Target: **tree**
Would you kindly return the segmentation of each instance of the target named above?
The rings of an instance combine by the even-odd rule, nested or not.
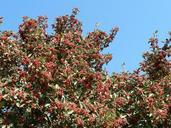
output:
[[[171,106],[170,63],[170,38],[165,42],[163,47],[159,48],[158,44],[151,39],[152,52],[144,55],[144,60],[139,69],[133,73],[125,72],[118,74],[114,73],[111,77],[102,67],[112,59],[112,54],[102,54],[102,50],[107,47],[113,40],[118,32],[118,28],[112,29],[110,34],[97,29],[84,37],[82,33],[82,26],[81,22],[77,20],[76,16],[79,10],[74,8],[72,14],[63,16],[57,18],[55,23],[52,26],[54,31],[53,35],[46,32],[47,24],[47,18],[41,16],[37,19],[33,19],[28,17],[23,17],[23,22],[19,27],[19,31],[16,33],[9,31],[0,31],[0,57],[1,61],[0,72],[0,113],[1,127],[12,127],[17,128],[28,127],[32,128],[43,127],[53,128],[60,127],[68,128],[73,127],[89,127],[96,128],[104,127],[108,128],[113,127],[117,128],[120,127],[150,126],[154,127],[161,126],[171,126],[170,113]],[[152,64],[153,68],[147,66]],[[139,73],[143,70],[145,74]]]

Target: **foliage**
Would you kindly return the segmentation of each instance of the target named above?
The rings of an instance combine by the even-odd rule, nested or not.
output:
[[[102,50],[107,47],[114,40],[119,28],[115,28],[108,34],[98,29],[89,33],[85,38],[82,34],[82,26],[81,22],[77,20],[76,16],[79,10],[74,8],[72,14],[63,16],[57,18],[55,23],[52,26],[55,33],[49,34],[46,32],[47,24],[47,18],[41,16],[37,19],[33,19],[28,17],[23,17],[23,22],[19,27],[19,32],[15,33],[10,31],[1,31],[0,34],[0,96],[0,127],[8,127],[21,128],[25,127],[32,128],[56,128],[60,127],[69,128],[85,127],[92,128],[96,128],[143,127],[167,127],[171,126],[171,75],[170,70],[171,64],[169,58],[171,54],[171,48],[170,43],[171,39],[166,39],[163,46],[159,48],[157,36],[150,39],[151,51],[144,54],[144,62],[140,63],[140,68],[131,73],[127,72],[123,72],[119,74],[115,73],[111,76],[101,67],[112,59],[112,54],[102,54]],[[0,18],[0,23],[2,23],[2,18]]]

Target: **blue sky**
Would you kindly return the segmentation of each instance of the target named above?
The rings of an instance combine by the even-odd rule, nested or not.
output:
[[[99,28],[105,31],[109,32],[113,26],[119,26],[120,30],[116,38],[110,46],[104,52],[113,54],[113,58],[106,68],[110,72],[118,72],[122,71],[121,63],[125,62],[126,64],[125,69],[131,71],[137,67],[142,60],[142,55],[144,51],[148,50],[148,40],[152,35],[155,30],[159,31],[158,35],[161,40],[164,40],[168,35],[168,31],[171,31],[171,18],[170,11],[171,0],[67,0],[18,0],[1,0],[0,5],[0,16],[3,16],[5,18],[5,22],[2,27],[0,25],[0,30],[13,30],[17,31],[19,23],[22,23],[22,16],[28,16],[34,18],[41,15],[46,15],[49,19],[49,24],[53,24],[55,17],[67,14],[71,14],[72,8],[76,7],[80,9],[78,17],[82,22],[85,36],[89,32],[94,30],[96,23],[100,23]],[[51,31],[50,28],[47,30]]]

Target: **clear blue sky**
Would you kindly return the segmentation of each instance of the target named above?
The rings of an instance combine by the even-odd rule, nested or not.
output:
[[[121,65],[124,61],[126,64],[126,69],[130,71],[138,67],[139,63],[142,59],[142,53],[148,49],[148,40],[152,35],[155,30],[158,30],[160,39],[163,40],[167,37],[168,31],[171,31],[171,0],[1,0],[0,5],[0,16],[3,16],[5,18],[5,22],[3,26],[0,26],[0,30],[8,29],[16,31],[19,24],[22,23],[22,16],[28,16],[34,18],[41,15],[45,15],[48,16],[50,25],[55,21],[55,17],[67,14],[71,14],[72,8],[77,7],[80,9],[80,14],[79,12],[78,18],[82,21],[85,35],[90,31],[93,31],[96,23],[100,23],[99,28],[108,32],[110,31],[113,26],[119,26],[120,30],[115,41],[111,44],[109,48],[104,51],[106,53],[113,53],[113,60],[108,64],[107,69],[110,73],[114,71],[118,72],[122,71]]]

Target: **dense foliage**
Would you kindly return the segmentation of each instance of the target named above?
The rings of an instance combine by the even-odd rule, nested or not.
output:
[[[156,35],[149,40],[151,51],[147,52],[143,55],[144,61],[140,64],[140,68],[135,70],[133,73],[127,72],[109,74],[103,69],[103,65],[108,63],[112,58],[112,54],[102,54],[102,50],[107,47],[114,40],[119,28],[115,28],[108,34],[98,29],[89,33],[85,38],[82,33],[82,26],[81,22],[77,20],[76,16],[79,10],[75,8],[70,16],[67,15],[58,17],[52,27],[54,31],[51,35],[46,32],[47,24],[47,18],[41,16],[37,19],[33,19],[28,17],[23,17],[23,22],[19,27],[19,31],[15,33],[11,31],[1,31],[0,34],[0,127],[23,128],[77,128],[81,127],[90,128],[112,128],[131,127],[136,128],[149,127],[171,127],[171,64],[170,60],[171,52],[171,38],[166,39],[163,43],[163,45],[159,45]],[[0,18],[0,23],[2,23],[2,18]]]

